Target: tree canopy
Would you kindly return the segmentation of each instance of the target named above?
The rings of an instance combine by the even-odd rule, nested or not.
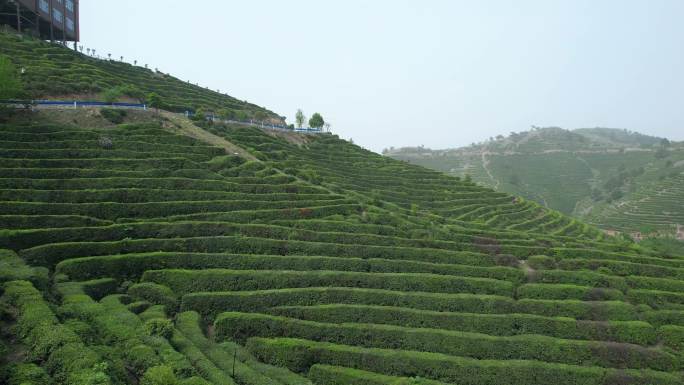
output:
[[[323,118],[319,113],[314,113],[309,121],[309,125],[310,127],[319,129],[323,127],[325,123],[324,119]]]
[[[295,117],[296,123],[298,128],[302,128],[305,122],[306,118],[302,110],[300,109],[298,109]]]

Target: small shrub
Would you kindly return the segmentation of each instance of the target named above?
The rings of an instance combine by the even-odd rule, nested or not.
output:
[[[101,116],[107,120],[114,124],[120,124],[124,122],[124,119],[127,115],[127,111],[125,110],[107,108],[103,108],[100,112]]]
[[[179,382],[171,368],[167,366],[156,366],[148,369],[144,374],[140,382],[140,385],[174,385],[179,384]]]
[[[108,150],[113,148],[113,142],[111,138],[106,136],[101,136],[98,140],[98,144],[101,148],[106,149]]]
[[[171,321],[167,319],[152,319],[145,322],[145,329],[147,333],[152,336],[157,336],[169,339],[173,333],[173,325]]]

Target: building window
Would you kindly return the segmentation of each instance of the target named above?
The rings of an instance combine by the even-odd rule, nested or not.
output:
[[[65,2],[65,6],[67,10],[73,13],[74,11],[74,4],[73,0],[66,0]]]
[[[53,9],[53,19],[59,23],[62,23],[63,21],[63,16],[62,12],[56,9]]]
[[[49,5],[47,1],[48,0],[40,0],[39,5],[40,10],[41,10],[45,13],[49,14]]]
[[[74,24],[73,20],[68,17],[66,19],[66,25],[68,30],[70,31],[74,31]]]

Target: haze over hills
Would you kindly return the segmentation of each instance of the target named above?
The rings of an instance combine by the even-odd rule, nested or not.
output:
[[[0,135],[0,382],[9,384],[140,385],[387,385],[410,384],[433,385],[674,385],[683,383],[684,317],[684,257],[664,254],[623,239],[608,237],[597,228],[529,200],[481,186],[472,181],[378,155],[330,134],[309,135],[196,118],[192,121],[169,106],[191,106],[199,109],[230,108],[231,101],[164,76],[108,62],[92,62],[64,48],[0,33],[0,52],[11,52],[34,73],[60,73],[43,78],[43,97],[60,97],[64,89],[80,88],[79,68],[88,67],[94,79],[112,79],[106,87],[115,87],[132,72],[144,74],[136,84],[144,95],[157,92],[164,102],[154,111],[84,108],[21,110],[3,108]],[[664,162],[679,153],[655,145],[642,149],[627,145],[623,152],[652,158],[666,151]],[[490,172],[498,155],[472,149],[468,157],[479,159],[484,173]],[[544,149],[541,131],[538,138],[501,139],[501,142]],[[595,156],[614,168],[611,156],[622,151],[582,152],[582,158]],[[501,156],[537,156],[537,152],[517,152],[506,143]],[[235,110],[267,112],[239,102]],[[19,77],[19,71],[6,64],[1,72]],[[555,136],[568,136],[565,131],[549,130]]]
[[[486,142],[458,149],[434,150],[418,147],[385,150],[385,155],[462,177],[468,176],[478,183],[535,201],[545,206],[588,221],[604,229],[631,232],[676,234],[679,226],[684,225],[684,206],[681,201],[684,191],[684,144],[621,129],[591,128],[571,130],[549,127],[492,138]]]

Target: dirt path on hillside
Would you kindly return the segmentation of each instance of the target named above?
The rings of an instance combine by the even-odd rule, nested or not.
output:
[[[482,152],[481,157],[482,155],[482,161],[483,167],[485,171],[489,177],[494,183],[494,187],[492,188],[497,191],[500,184],[500,181],[494,178],[494,177],[489,168],[489,161],[487,158],[487,152]]]
[[[229,154],[237,155],[252,161],[260,161],[246,150],[219,136],[213,134],[195,125],[186,117],[164,111],[160,111],[161,116],[168,119],[170,121],[175,124],[175,130],[173,130],[181,133],[209,144],[224,148]]]

